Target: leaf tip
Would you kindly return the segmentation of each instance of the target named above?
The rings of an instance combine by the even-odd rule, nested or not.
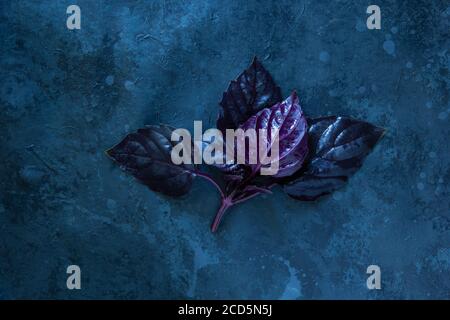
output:
[[[293,90],[289,98],[290,102],[294,104],[298,104],[299,102],[299,98],[296,90]]]
[[[112,147],[104,151],[104,154],[109,157],[109,158],[114,159],[114,147]]]
[[[298,97],[297,91],[295,90],[293,90],[291,94],[291,96],[293,99],[297,99]]]
[[[375,134],[377,138],[377,142],[381,140],[386,134],[387,133],[387,129],[382,127],[375,126],[374,131]]]

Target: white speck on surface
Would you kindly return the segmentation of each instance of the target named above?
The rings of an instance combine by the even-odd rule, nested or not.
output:
[[[431,101],[427,101],[426,103],[426,107],[429,109],[431,109],[433,104],[432,103]]]
[[[424,190],[425,186],[422,182],[419,182],[417,185],[417,189],[420,190]]]
[[[333,90],[329,90],[328,93],[330,97],[337,97],[339,94],[337,90],[335,89],[331,89]]]
[[[334,192],[333,195],[333,199],[337,201],[341,200],[342,198],[343,197],[341,192]]]
[[[386,40],[383,44],[383,48],[387,54],[391,55],[395,55],[395,49],[396,51],[395,43],[391,40]]]
[[[438,115],[438,119],[440,120],[444,120],[447,119],[448,115],[449,114],[445,111],[442,112],[441,111]]]
[[[84,118],[85,118],[86,122],[90,123],[91,122],[92,122],[94,118],[93,117],[91,114],[87,114]]]
[[[396,34],[398,31],[398,27],[395,26],[391,28],[391,32],[394,34]]]
[[[413,63],[409,61],[406,63],[406,68],[411,69],[413,68]]]
[[[420,178],[424,179],[425,177],[426,179],[426,173],[425,172],[421,172],[420,174]]]
[[[124,84],[125,88],[130,91],[134,88],[134,82],[130,81],[131,80],[126,80]]]
[[[360,94],[364,94],[366,90],[367,89],[363,86],[361,86],[361,88],[360,86],[358,90]]]
[[[362,20],[358,20],[355,27],[358,32],[363,32],[367,30],[367,26],[366,25]]]
[[[436,158],[437,155],[436,152],[432,151],[429,153],[430,158]]]
[[[114,83],[114,76],[112,75],[108,75],[105,80],[105,83],[109,86],[113,85]]]
[[[450,7],[448,7],[444,12],[443,10],[442,15],[443,17],[450,16]]]
[[[330,60],[330,54],[326,51],[322,51],[321,53],[320,51],[319,57],[320,61],[324,63],[328,63]]]
[[[298,272],[295,268],[290,265],[290,262],[284,259],[281,259],[287,267],[289,272],[289,279],[284,290],[281,297],[279,298],[282,300],[293,300],[302,297],[302,288],[301,283],[298,277]]]
[[[116,201],[112,199],[108,199],[107,202],[107,208],[112,211],[113,210],[117,209],[116,208]]]
[[[189,240],[190,245],[194,254],[194,260],[193,258],[194,268],[193,276],[191,279],[187,293],[188,297],[194,297],[197,285],[197,274],[200,269],[204,267],[209,265],[218,263],[216,256],[212,255],[204,248],[202,244],[198,242],[193,240]],[[249,257],[249,262],[253,258]]]
[[[46,173],[42,168],[32,165],[28,165],[30,166],[26,166],[20,170],[19,174],[23,181],[29,184],[39,184],[44,178],[46,174]]]

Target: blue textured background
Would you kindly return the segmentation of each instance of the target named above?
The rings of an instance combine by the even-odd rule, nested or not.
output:
[[[1,64],[0,99],[0,298],[267,298],[271,299],[388,298],[450,298],[449,138],[450,4],[446,1],[377,1],[382,13],[382,30],[369,31],[365,26],[367,1],[217,1],[105,1],[4,1],[0,3]],[[307,115],[350,115],[384,127],[389,131],[345,189],[315,203],[304,203],[291,199],[276,188],[273,196],[263,196],[230,210],[217,234],[210,234],[209,227],[220,197],[206,182],[197,180],[191,193],[182,199],[172,199],[153,193],[120,171],[102,152],[127,134],[145,124],[163,122],[190,129],[195,119],[213,127],[222,93],[230,80],[246,67],[257,54],[286,94],[297,88]],[[82,30],[70,32],[66,27],[66,7],[76,2],[82,9]],[[382,290],[367,290],[365,269],[372,263],[382,267]],[[66,267],[74,263],[82,268],[82,290],[66,290]]]

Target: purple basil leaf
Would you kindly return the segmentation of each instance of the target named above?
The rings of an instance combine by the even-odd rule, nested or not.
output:
[[[195,170],[195,166],[186,164],[176,165],[171,162],[171,151],[174,145],[179,142],[171,142],[171,134],[174,129],[166,125],[152,125],[142,129],[137,130],[137,132],[129,134],[118,144],[106,152],[114,161],[118,163],[123,170],[133,175],[139,181],[154,191],[162,193],[171,196],[180,196],[185,194],[190,190]]]
[[[220,103],[221,108],[217,123],[217,128],[225,133],[225,129],[236,129],[250,117],[264,108],[269,107],[281,101],[281,92],[279,87],[275,83],[272,77],[255,57],[250,67],[238,76],[236,80],[232,80]]]
[[[244,131],[250,129],[255,129],[257,133],[259,129],[263,129],[267,130],[268,140],[268,149],[270,150],[273,143],[270,138],[272,133],[278,132],[279,148],[278,162],[279,160],[279,171],[271,177],[275,178],[288,177],[300,169],[308,153],[308,146],[307,133],[308,127],[306,119],[299,104],[299,100],[295,91],[291,96],[281,103],[279,103],[270,108],[263,109],[255,115],[249,118],[241,127]],[[259,158],[257,164],[249,164],[253,172],[257,172],[263,166]]]
[[[314,119],[309,122],[309,159],[304,169],[300,172],[289,178],[285,181],[284,190],[286,193],[295,198],[309,201],[314,200],[321,196],[328,194],[344,186],[349,177],[361,167],[364,159],[372,150],[384,133],[384,129],[375,126],[369,123],[345,117],[339,117],[331,116]]]

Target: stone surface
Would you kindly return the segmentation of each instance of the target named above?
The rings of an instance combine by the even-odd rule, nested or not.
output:
[[[67,1],[27,1],[21,0],[0,2],[0,33],[3,47],[0,53],[0,133],[2,164],[0,168],[0,298],[204,298],[333,299],[449,298],[450,287],[449,140],[449,11],[445,1],[378,1],[382,15],[382,30],[365,29],[367,2],[343,1],[172,1],[78,0],[82,15],[81,30],[68,31],[65,25]],[[246,68],[256,54],[283,90],[284,97],[296,88],[307,116],[350,115],[387,128],[387,134],[344,190],[315,203],[297,202],[276,189],[273,196],[256,199],[230,210],[217,234],[209,233],[209,226],[218,205],[218,194],[198,178],[191,193],[182,199],[171,199],[152,192],[121,172],[103,153],[127,133],[146,124],[163,122],[178,127],[192,128],[194,120],[203,120],[204,128],[214,126],[219,101],[230,80]],[[66,268],[75,263],[82,269],[82,290],[66,290]],[[366,267],[372,264],[381,266],[383,290],[366,289]],[[22,168],[40,168],[46,175],[29,184]],[[47,170],[41,161],[25,149],[31,144],[53,171]]]

